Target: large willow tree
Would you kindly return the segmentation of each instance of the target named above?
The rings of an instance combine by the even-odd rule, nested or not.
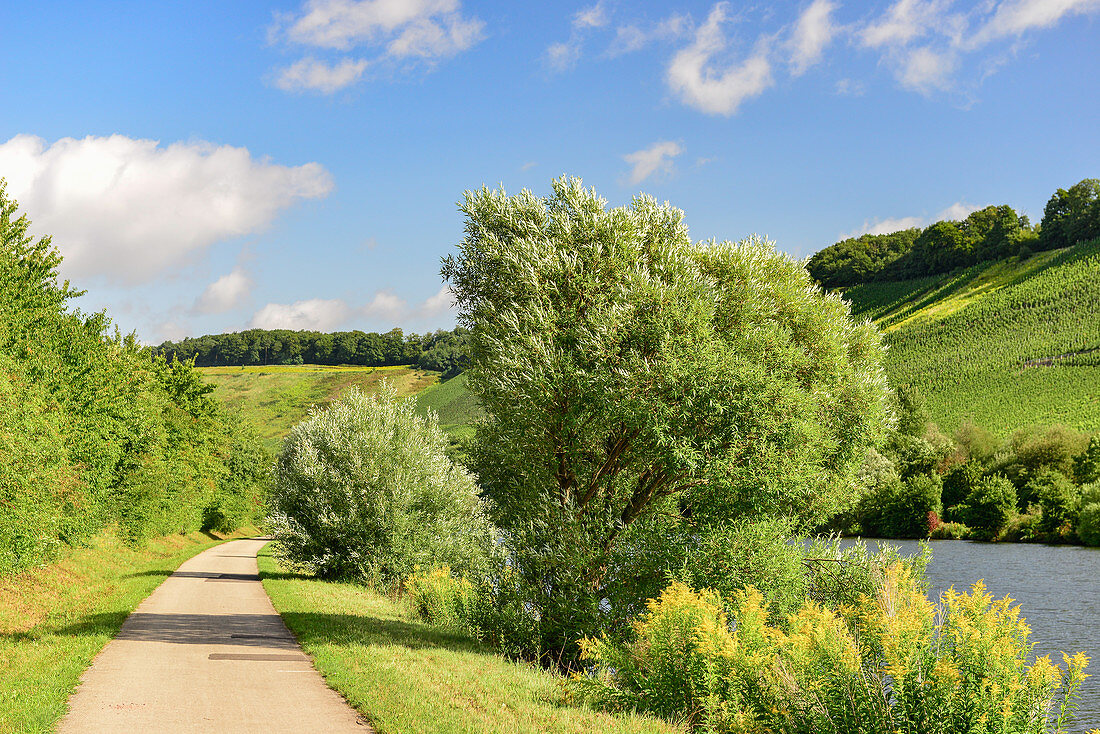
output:
[[[550,198],[483,189],[465,194],[466,233],[458,254],[445,259],[443,270],[459,306],[461,323],[472,329],[469,380],[486,414],[471,455],[496,522],[504,532],[530,608],[538,616],[542,650],[568,653],[577,636],[611,628],[661,585],[659,569],[673,569],[702,535],[744,518],[776,515],[818,523],[853,501],[852,476],[867,446],[883,429],[886,391],[879,336],[870,324],[853,322],[844,301],[817,288],[801,265],[756,237],[737,243],[691,242],[680,210],[641,195],[628,207],[613,208],[578,179],[555,180]]]

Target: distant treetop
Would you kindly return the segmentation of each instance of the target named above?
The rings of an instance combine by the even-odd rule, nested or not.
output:
[[[302,364],[384,366],[412,364],[422,368],[443,372],[445,376],[453,376],[465,368],[468,330],[460,327],[450,331],[439,330],[422,335],[404,333],[399,327],[384,334],[359,331],[327,333],[304,331],[253,329],[246,331],[187,338],[177,343],[167,341],[153,350],[169,359],[174,355],[182,361],[194,359],[196,366],[279,365]]]
[[[1058,189],[1046,205],[1041,225],[1032,227],[1026,216],[1018,214],[1011,206],[989,206],[974,212],[961,221],[939,221],[923,229],[913,228],[887,234],[867,234],[843,240],[818,252],[805,265],[813,277],[824,287],[841,288],[867,282],[900,280],[949,272],[957,268],[1019,255],[1026,256],[1037,251],[1057,249],[1100,237],[1100,179],[1085,179],[1066,190]]]

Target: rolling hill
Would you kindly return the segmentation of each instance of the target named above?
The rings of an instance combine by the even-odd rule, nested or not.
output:
[[[326,406],[351,387],[356,386],[368,393],[378,390],[383,380],[391,381],[402,396],[415,396],[425,413],[429,408],[437,413],[444,430],[455,437],[472,434],[472,425],[477,409],[473,396],[465,389],[465,379],[462,375],[440,383],[440,373],[408,366],[384,367],[298,365],[288,366],[203,367],[198,369],[215,388],[213,396],[230,408],[241,411],[244,418],[258,429],[267,450],[277,453],[283,439],[294,425],[303,419],[314,405]]]
[[[872,319],[884,332],[888,347],[887,370],[892,384],[916,387],[934,420],[949,433],[967,419],[1002,436],[1022,426],[1061,424],[1085,431],[1100,431],[1100,239],[1069,248],[989,263],[945,275],[904,281],[867,283],[844,290],[855,316]]]

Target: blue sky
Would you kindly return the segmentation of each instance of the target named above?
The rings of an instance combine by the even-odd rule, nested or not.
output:
[[[784,250],[802,258],[846,235],[918,225],[990,204],[1010,204],[1038,220],[1052,191],[1100,173],[1100,0],[908,0],[862,3],[829,0],[768,4],[725,2],[475,2],[471,0],[315,0],[287,2],[45,2],[0,4],[0,85],[6,101],[0,120],[0,173],[41,234],[52,234],[66,259],[62,274],[90,292],[77,303],[83,310],[107,309],[120,327],[148,341],[256,327],[422,331],[452,326],[454,317],[439,275],[439,259],[460,241],[463,223],[455,205],[464,190],[485,185],[545,193],[558,174],[578,175],[616,206],[642,190],[685,210],[693,238],[739,239],[751,233],[767,234]]]

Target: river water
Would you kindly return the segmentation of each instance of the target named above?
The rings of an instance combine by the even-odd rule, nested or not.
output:
[[[1037,656],[1050,655],[1051,660],[1062,665],[1061,653],[1084,651],[1091,659],[1087,672],[1094,676],[1083,681],[1078,724],[1070,731],[1083,732],[1100,727],[1100,548],[1010,543],[995,544],[945,540],[931,542],[933,558],[927,570],[933,599],[952,586],[958,591],[968,591],[974,582],[982,578],[994,598],[1008,596],[1016,600],[1031,629]],[[899,547],[906,555],[920,552],[917,541],[883,541]]]

